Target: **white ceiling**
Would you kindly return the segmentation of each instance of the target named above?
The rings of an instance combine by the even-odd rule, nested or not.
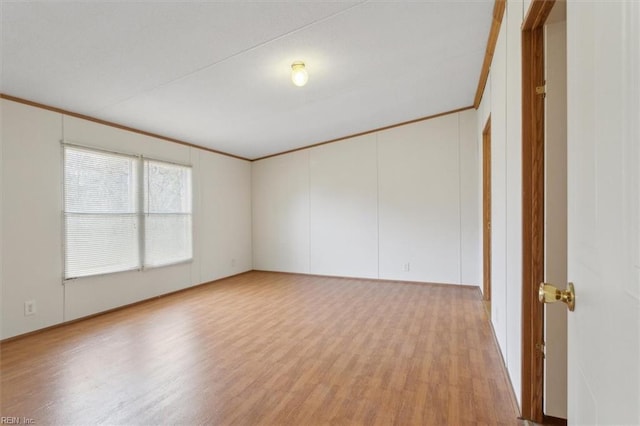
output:
[[[409,1],[233,1],[60,2],[2,1],[2,70],[0,86],[2,93],[109,121],[251,159],[447,111],[472,105],[481,69],[492,18],[493,0]],[[290,64],[297,59],[305,61],[310,76],[308,85],[299,89],[290,82]]]

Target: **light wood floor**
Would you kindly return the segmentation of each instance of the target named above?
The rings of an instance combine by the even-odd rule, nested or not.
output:
[[[464,287],[385,282],[253,272],[5,343],[1,346],[1,416],[31,417],[39,425],[49,424],[182,425],[310,424],[417,425],[518,424],[516,408],[478,290]]]

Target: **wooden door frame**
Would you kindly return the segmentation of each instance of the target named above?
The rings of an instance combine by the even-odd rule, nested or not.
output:
[[[483,299],[489,303],[491,300],[491,167],[491,115],[489,115],[482,133],[483,176],[483,190],[482,194],[483,198]]]
[[[530,6],[522,26],[522,178],[522,223],[523,237],[522,327],[522,418],[542,424],[545,419],[543,408],[544,364],[543,346],[544,332],[544,306],[537,299],[538,284],[544,280],[544,201],[545,197],[544,172],[544,113],[544,95],[537,93],[536,88],[545,85],[544,60],[544,26],[556,0],[533,0]]]

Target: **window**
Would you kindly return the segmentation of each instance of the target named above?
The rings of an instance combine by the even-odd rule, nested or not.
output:
[[[191,168],[183,166],[131,156],[66,145],[64,149],[64,205],[65,249],[65,279],[159,266],[192,260],[192,246]]]
[[[157,266],[181,262],[192,258],[191,211],[191,168],[150,160],[144,160],[144,182],[145,248],[144,265],[149,266]]]
[[[140,268],[138,196],[138,187],[137,158],[66,146],[64,152],[65,278],[85,276]]]

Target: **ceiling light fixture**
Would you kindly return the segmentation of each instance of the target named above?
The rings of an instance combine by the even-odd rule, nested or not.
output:
[[[300,61],[295,61],[291,66],[292,70],[291,75],[292,82],[297,86],[300,87],[304,86],[307,82],[309,77],[308,78],[308,73],[305,67],[304,62]]]

